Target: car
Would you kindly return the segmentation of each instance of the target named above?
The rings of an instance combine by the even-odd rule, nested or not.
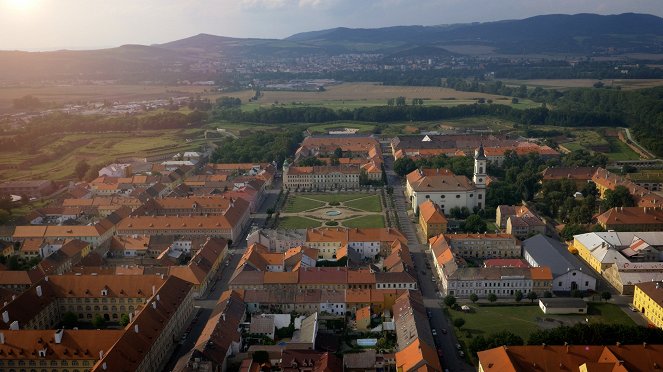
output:
[[[458,343],[457,342],[455,346],[457,350],[461,350],[462,348],[460,344]]]
[[[433,336],[437,336],[437,333],[435,328],[433,328],[432,331]]]
[[[637,310],[633,305],[629,305],[629,309],[634,312],[638,312],[638,308]]]
[[[463,351],[459,351],[458,353],[459,357],[464,358],[465,355]]]
[[[432,316],[432,314],[430,310],[427,310],[428,319],[429,318],[433,317]]]
[[[441,332],[444,334],[447,334],[449,332],[447,330],[443,328],[442,330],[441,328]]]

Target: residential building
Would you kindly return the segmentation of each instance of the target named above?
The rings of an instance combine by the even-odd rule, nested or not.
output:
[[[501,229],[505,229],[507,234],[511,234],[519,238],[526,238],[535,234],[545,234],[546,230],[546,224],[538,215],[533,212],[526,206],[517,206],[499,205],[496,211],[496,225]]]
[[[329,228],[312,228],[307,230],[306,235],[306,245],[319,251],[319,259],[330,260],[336,260],[337,250],[347,245],[359,253],[362,258],[374,258],[378,253],[385,257],[391,253],[392,243],[396,241],[407,243],[407,239],[398,229],[389,228]]]
[[[571,180],[575,183],[577,189],[582,189],[592,178],[599,168],[595,167],[547,167],[542,173],[542,178],[541,182],[544,183],[552,181],[557,181],[566,179]]]
[[[628,189],[630,193],[639,207],[661,207],[663,204],[663,196],[646,189],[623,177],[610,172],[600,167],[593,176],[591,180],[595,183],[602,199],[605,195],[606,190],[613,190],[618,186],[622,186]]]
[[[663,280],[663,232],[598,232],[582,234],[574,236],[573,245],[569,248],[575,253],[594,270],[600,274],[622,294],[633,294],[635,284],[650,281],[656,281]]]
[[[612,208],[601,214],[596,219],[597,223],[606,230],[623,231],[663,231],[663,205],[655,208],[651,207],[618,207]]]
[[[437,244],[446,245],[451,248],[456,255],[465,258],[517,258],[521,257],[521,242],[516,238],[509,234],[441,234],[429,239],[429,243],[433,245]]]
[[[299,166],[292,166],[286,161],[283,165],[283,187],[288,189],[297,190],[321,190],[358,189],[360,185],[361,166],[353,165]]]
[[[659,328],[663,328],[663,282],[643,282],[635,285],[633,301],[633,307],[642,313],[647,319],[649,323]]]
[[[417,291],[405,291],[396,301],[393,308],[393,317],[396,327],[398,351],[396,354],[396,370],[400,372],[409,372],[422,371],[441,372],[442,370],[438,356],[437,356],[435,343],[432,335],[429,321],[427,317],[421,294]]]
[[[131,164],[122,164],[115,163],[108,165],[99,170],[98,175],[100,177],[118,177],[116,178],[128,177],[132,174],[131,169]]]
[[[256,243],[260,244],[272,252],[284,252],[289,249],[292,248],[305,245],[306,237],[306,230],[303,229],[299,230],[280,229],[276,230],[254,228],[247,236],[247,246],[250,246]]]
[[[49,195],[55,191],[55,185],[53,181],[47,180],[35,180],[31,181],[8,181],[0,183],[0,193],[5,194],[30,197],[39,198]]]
[[[370,329],[371,321],[371,310],[370,306],[366,306],[358,309],[355,314],[356,324],[356,328],[361,331],[366,331]]]
[[[446,232],[447,228],[447,220],[443,213],[439,210],[437,205],[429,199],[427,200],[419,206],[419,223],[426,237],[429,238]]]
[[[663,345],[653,345],[644,343],[636,345],[623,345],[619,344],[607,346],[589,345],[538,345],[516,346],[503,346],[483,351],[477,353],[479,363],[478,372],[534,372],[553,369],[559,371],[619,371],[642,372],[655,370],[658,366],[663,365]]]
[[[591,269],[584,264],[576,257],[570,253],[566,245],[556,240],[543,235],[537,235],[526,240],[522,243],[524,259],[531,265],[535,267],[545,266],[550,268],[553,276],[552,281],[552,290],[556,292],[569,292],[573,290],[587,291],[588,290],[596,290],[597,281]]]

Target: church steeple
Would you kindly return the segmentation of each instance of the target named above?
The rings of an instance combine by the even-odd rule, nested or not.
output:
[[[474,173],[473,180],[477,188],[485,188],[486,186],[487,158],[484,151],[482,142],[477,150],[475,150]]]

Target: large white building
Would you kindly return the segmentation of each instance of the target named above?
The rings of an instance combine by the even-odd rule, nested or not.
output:
[[[416,170],[407,175],[406,193],[415,213],[419,206],[427,200],[431,200],[439,206],[441,211],[446,214],[453,208],[467,207],[471,212],[475,208],[483,209],[485,205],[487,175],[486,171],[487,161],[482,145],[475,152],[474,176],[471,182],[467,177],[456,175],[446,169],[424,169]]]
[[[569,292],[573,290],[596,290],[596,279],[592,274],[591,269],[570,253],[564,244],[554,239],[539,234],[522,242],[523,254],[524,259],[533,267],[546,266],[550,267],[553,277],[552,286],[552,290],[556,292]]]

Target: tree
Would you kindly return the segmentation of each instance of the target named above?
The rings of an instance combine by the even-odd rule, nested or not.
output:
[[[465,325],[465,319],[461,318],[455,318],[453,322],[454,326],[459,329],[460,332],[461,328]]]
[[[104,328],[105,324],[105,320],[103,316],[99,314],[96,314],[93,319],[92,322],[93,327],[99,329],[100,329]]]
[[[126,314],[121,314],[120,318],[119,323],[120,326],[124,327],[129,324],[130,320],[129,316]]]
[[[606,302],[611,299],[612,296],[610,292],[608,291],[603,291],[601,294],[601,298]]]
[[[513,98],[512,99],[512,104],[517,104],[519,103],[519,99],[515,97]]]
[[[493,209],[500,205],[519,205],[522,199],[518,194],[517,189],[510,183],[500,181],[491,182],[491,184],[487,191],[486,198],[486,208]]]
[[[90,166],[85,160],[81,160],[75,165],[74,172],[76,176],[79,180],[83,180],[87,172],[90,168]]]
[[[258,364],[264,364],[269,362],[270,361],[270,357],[268,352],[264,350],[258,350],[253,353],[252,357],[253,361],[257,363]]]
[[[515,300],[516,302],[520,302],[523,298],[523,294],[522,291],[518,290],[515,293]]]
[[[337,147],[334,151],[333,155],[337,158],[342,158],[343,156],[343,150],[339,147]]]
[[[620,185],[613,190],[606,190],[604,193],[604,199],[602,203],[603,210],[607,210],[616,207],[630,207],[635,206],[635,201],[628,188]]]
[[[492,303],[496,302],[498,298],[497,299],[497,295],[493,293],[490,293],[488,296],[488,300]]]
[[[452,307],[456,304],[456,299],[455,297],[451,295],[447,295],[444,299],[445,306]]]
[[[480,216],[476,214],[472,214],[467,218],[463,224],[463,230],[476,233],[485,232],[487,229],[487,224]]]
[[[62,322],[64,326],[68,328],[72,328],[76,326],[78,319],[77,315],[75,313],[71,312],[65,312],[63,315]]]
[[[406,104],[406,98],[404,96],[400,96],[396,98],[395,102],[396,106],[405,106]]]
[[[473,293],[469,295],[471,296],[469,297],[472,302],[472,303],[476,303],[478,300],[479,299],[477,294]]]
[[[104,167],[101,165],[94,165],[89,168],[84,177],[84,181],[89,182],[97,178],[98,176],[98,172]]]
[[[538,297],[538,296],[535,291],[530,291],[527,295],[527,300],[528,298],[531,302],[532,304]]]
[[[586,228],[580,225],[574,224],[566,224],[560,233],[561,237],[568,241],[569,240],[573,239],[573,236],[587,232]]]
[[[317,158],[318,157],[310,156],[312,157],[307,157],[299,161],[299,165],[302,166],[308,167],[313,166],[321,166],[326,164],[325,162]]]
[[[417,169],[415,162],[411,158],[407,157],[403,157],[394,161],[393,165],[395,173],[402,177],[408,174]]]

